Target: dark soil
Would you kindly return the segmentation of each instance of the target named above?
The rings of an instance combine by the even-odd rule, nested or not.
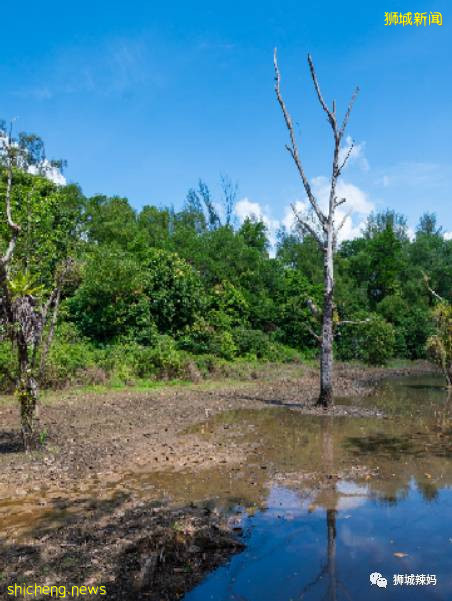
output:
[[[144,504],[124,512],[114,508],[112,502],[96,509],[95,514],[76,523],[48,532],[34,532],[25,544],[4,543],[0,547],[0,597],[7,599],[7,586],[18,584],[65,587],[68,597],[73,586],[97,587],[104,586],[107,594],[104,598],[114,601],[162,601],[177,599],[199,582],[205,573],[215,568],[244,547],[227,523],[204,507],[157,508]],[[100,598],[98,594],[83,594],[84,599]],[[36,595],[37,599],[50,598],[45,595]]]

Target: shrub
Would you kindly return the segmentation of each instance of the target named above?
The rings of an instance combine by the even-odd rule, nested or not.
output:
[[[396,338],[394,351],[397,356],[404,357],[411,359],[425,358],[425,346],[427,339],[432,332],[433,328],[427,307],[411,306],[398,295],[392,295],[384,298],[378,305],[377,310],[385,319],[394,325]]]
[[[221,331],[219,332],[215,332],[211,339],[210,348],[211,352],[217,356],[227,360],[232,360],[237,354],[237,347],[234,341],[232,333],[228,331]]]
[[[41,384],[44,387],[49,387],[60,388],[70,383],[75,379],[79,379],[81,373],[86,369],[95,367],[96,359],[96,354],[92,345],[86,341],[74,342],[68,342],[57,338],[54,342],[50,350],[45,370]]]
[[[395,345],[395,331],[393,325],[384,320],[380,315],[374,314],[366,315],[362,314],[356,317],[356,321],[363,321],[363,323],[349,324],[345,324],[341,327],[337,341],[337,349],[338,357],[343,360],[359,360],[371,365],[383,365],[393,356]]]
[[[237,347],[238,355],[242,357],[257,358],[266,358],[270,351],[271,344],[268,336],[263,331],[243,328],[237,328],[233,333],[234,341]]]
[[[82,334],[99,343],[110,344],[126,338],[145,345],[154,345],[157,332],[175,334],[194,323],[207,302],[199,274],[186,262],[176,254],[156,249],[149,249],[144,261],[139,263],[136,257],[126,252],[114,248],[102,247],[95,250],[86,262],[83,271],[83,282],[73,297],[66,302],[71,317],[78,326]]]
[[[178,339],[178,348],[187,351],[196,355],[206,353],[210,353],[212,350],[212,343],[215,332],[215,328],[202,317],[199,317],[192,325],[185,328],[182,335]]]
[[[124,383],[132,383],[135,378],[170,378],[184,376],[188,363],[188,355],[182,351],[178,350],[175,342],[170,336],[158,336],[153,346],[142,346],[132,342],[118,343],[109,347],[105,351],[105,357],[102,365],[106,371],[111,373],[113,378]]]

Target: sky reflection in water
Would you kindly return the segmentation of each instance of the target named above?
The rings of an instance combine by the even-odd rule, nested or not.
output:
[[[452,506],[450,434],[450,413],[444,391],[434,379],[409,378],[387,383],[376,398],[362,402],[378,405],[397,418],[389,420],[366,420],[360,424],[359,431],[348,432],[342,420],[329,420],[314,433],[325,470],[325,462],[332,468],[351,459],[378,467],[380,476],[366,481],[361,478],[336,481],[308,495],[300,484],[288,488],[276,485],[271,487],[264,510],[243,518],[247,549],[207,577],[199,586],[185,596],[184,601],[358,601],[378,599],[450,601],[452,597]],[[394,574],[436,575],[437,585],[393,585]],[[370,585],[369,574],[378,571],[389,581],[386,589]],[[316,420],[306,419],[311,431]],[[405,557],[397,557],[393,553],[405,553]]]

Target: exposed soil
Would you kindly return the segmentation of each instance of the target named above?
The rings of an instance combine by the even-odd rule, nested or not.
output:
[[[102,593],[100,586],[105,587],[106,595],[99,597],[117,601],[134,601],[138,600],[159,601],[177,599],[201,580],[205,573],[214,569],[234,553],[242,549],[243,545],[234,533],[233,526],[204,507],[154,507],[150,504],[140,504],[132,509],[117,509],[122,504],[117,501],[98,505],[89,517],[50,531],[35,531],[32,536],[20,544],[9,542],[0,545],[0,595],[7,599],[7,586],[18,584],[64,587],[67,597],[76,597],[77,587],[87,587],[82,593],[84,599],[96,599]],[[97,593],[88,594],[88,587],[99,587]],[[36,599],[48,599],[49,595],[38,595]]]
[[[245,437],[235,436],[235,426],[224,425],[216,436],[199,436],[208,420],[225,411],[284,407],[302,414],[324,415],[326,411],[315,406],[318,389],[317,371],[301,365],[280,366],[270,365],[252,374],[248,381],[212,382],[142,391],[132,389],[89,394],[74,390],[50,396],[41,408],[39,428],[47,432],[46,443],[42,450],[26,456],[22,451],[17,429],[18,412],[12,401],[0,405],[2,429],[0,436],[0,529],[7,537],[0,551],[0,592],[12,583],[79,585],[105,585],[108,593],[104,598],[116,600],[169,600],[179,598],[209,571],[243,547],[237,536],[240,532],[234,512],[234,500],[220,512],[209,507],[208,499],[197,499],[196,481],[210,482],[207,488],[215,497],[220,480],[242,468],[244,455],[253,456],[252,444]],[[337,398],[369,394],[382,377],[432,369],[428,364],[417,364],[408,369],[391,370],[338,366],[334,375]],[[359,417],[382,416],[378,411],[339,402],[327,415]],[[256,489],[253,504],[258,503],[268,466],[260,464],[257,450],[254,463],[247,466]],[[313,484],[322,487],[338,475],[325,474]],[[144,495],[145,482],[139,473],[153,474],[152,484]],[[178,489],[188,489],[188,493],[178,496],[171,493]],[[188,473],[191,479],[186,486],[184,479]]]
[[[100,393],[82,393],[76,390],[56,392],[41,406],[38,430],[45,432],[45,445],[40,452],[24,455],[18,428],[18,408],[13,399],[0,407],[1,428],[0,433],[0,499],[7,491],[19,493],[44,482],[67,485],[68,480],[77,480],[93,474],[105,476],[127,466],[139,465],[153,456],[157,468],[212,465],[211,461],[222,462],[235,460],[228,449],[216,450],[212,458],[212,447],[200,448],[198,440],[179,440],[179,432],[207,417],[226,410],[242,408],[262,408],[270,406],[281,406],[305,413],[323,415],[325,411],[315,405],[318,392],[318,372],[312,368],[289,365],[269,365],[258,372],[251,373],[251,381],[209,382],[177,387],[170,386],[148,391],[116,390]],[[336,368],[335,391],[338,398],[369,394],[382,377],[432,370],[430,364],[418,363],[409,368],[399,369],[362,368],[340,365]],[[328,411],[328,415],[369,415],[373,412],[356,406],[337,404]]]

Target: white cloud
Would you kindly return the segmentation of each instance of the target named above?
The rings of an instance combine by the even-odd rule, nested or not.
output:
[[[452,231],[448,231],[450,232],[445,232],[444,235],[444,239],[447,240],[451,240],[452,238]]]
[[[43,175],[55,184],[63,186],[67,183],[66,179],[59,169],[51,164],[46,158],[42,164],[39,168],[33,165],[29,166],[27,172],[34,175],[39,174]]]
[[[352,183],[341,180],[337,183],[336,194],[338,198],[345,198],[346,202],[336,209],[336,225],[342,224],[338,237],[338,241],[355,238],[361,235],[366,219],[370,212],[374,210],[374,206],[364,191]],[[272,217],[268,208],[245,197],[238,202],[235,207],[235,212],[241,224],[247,217],[253,217],[261,221],[266,225],[270,242],[273,247],[276,242],[276,233],[281,226],[285,227],[287,231],[292,231],[296,224],[296,217],[293,210],[292,204],[298,214],[306,216],[310,213],[311,208],[307,198],[299,199],[286,206],[281,219],[276,219]],[[323,211],[328,212],[330,181],[326,176],[318,176],[311,180],[312,190],[319,204]],[[370,169],[365,153],[365,141],[353,145],[346,166],[356,165],[362,172]],[[343,162],[352,144],[352,139],[349,135],[340,149],[339,162]]]
[[[374,206],[364,191],[357,186],[348,182],[340,181],[337,186],[337,198],[346,198],[346,202],[336,210],[336,225],[343,224],[338,236],[339,242],[361,236],[368,214],[374,210]],[[238,202],[235,207],[235,212],[240,224],[248,217],[262,221],[267,227],[269,240],[273,248],[276,243],[276,233],[281,226],[285,227],[287,231],[292,231],[297,222],[291,205],[285,206],[282,219],[277,219],[271,216],[269,208],[264,206],[245,197]],[[317,199],[322,210],[327,211],[329,198],[330,183],[327,177],[319,176],[311,181],[313,193]],[[300,199],[292,203],[299,215],[308,214],[310,206],[307,199]]]
[[[350,209],[355,213],[366,215],[373,211],[374,205],[369,200],[365,192],[353,184],[340,180],[337,185],[336,192],[337,198],[346,198],[345,210]],[[329,179],[323,176],[319,176],[312,179],[312,186],[314,194],[318,200],[321,207],[326,211],[328,207],[330,187],[330,183]]]
[[[348,182],[342,180],[337,183],[336,193],[338,198],[345,198],[346,202],[339,207],[336,211],[336,225],[343,223],[338,235],[338,241],[340,242],[360,236],[364,227],[366,219],[370,212],[374,209],[374,205],[369,199],[366,193],[357,186]],[[318,176],[312,180],[312,186],[314,194],[318,200],[320,206],[324,211],[328,210],[330,187],[330,181],[325,176]]]

